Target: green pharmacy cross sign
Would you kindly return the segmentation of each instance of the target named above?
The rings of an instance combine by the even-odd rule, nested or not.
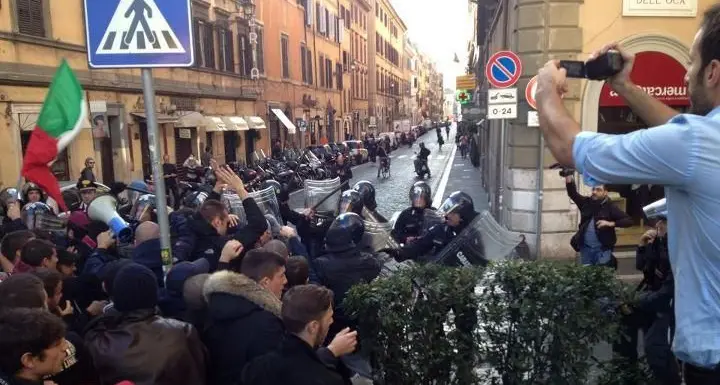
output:
[[[472,97],[472,95],[469,91],[465,90],[458,90],[456,93],[456,100],[461,104],[467,104],[471,101]]]

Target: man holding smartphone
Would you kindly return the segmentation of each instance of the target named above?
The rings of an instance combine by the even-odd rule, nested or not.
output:
[[[536,95],[541,129],[551,151],[560,164],[575,167],[589,184],[664,184],[668,210],[669,253],[676,285],[675,296],[676,329],[673,348],[676,356],[684,363],[685,384],[691,385],[720,383],[720,243],[718,239],[720,231],[720,180],[717,176],[720,169],[720,45],[720,3],[707,9],[690,51],[691,60],[686,78],[691,102],[691,113],[681,114],[645,93],[630,80],[634,57],[616,44],[607,45],[592,56],[596,57],[612,49],[620,51],[624,61],[624,69],[607,80],[614,90],[625,99],[632,110],[652,128],[623,135],[609,135],[583,131],[564,106],[560,96],[567,91],[566,71],[556,61],[550,61],[540,70]]]

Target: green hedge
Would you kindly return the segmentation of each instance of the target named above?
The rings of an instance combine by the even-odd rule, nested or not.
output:
[[[475,268],[451,268],[434,265],[418,266],[352,289],[344,302],[345,310],[358,321],[363,353],[368,355],[376,372],[376,383],[390,385],[496,384],[509,385],[541,384],[560,385],[586,384],[593,377],[597,383],[610,385],[622,377],[639,375],[620,370],[624,366],[597,361],[592,354],[597,343],[615,340],[617,336],[619,315],[614,311],[618,302],[631,300],[632,290],[616,280],[612,270],[601,268],[589,268],[571,264],[511,261],[491,265],[485,269]]]

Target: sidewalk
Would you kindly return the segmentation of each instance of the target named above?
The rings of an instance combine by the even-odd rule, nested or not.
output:
[[[444,172],[441,180],[437,188],[434,203],[441,202],[433,206],[437,207],[452,193],[456,191],[462,191],[469,195],[473,200],[475,210],[479,212],[489,208],[488,195],[483,188],[482,183],[482,174],[480,168],[473,167],[469,157],[462,159],[460,151],[454,143],[452,143],[454,157]],[[440,200],[437,194],[443,194]]]

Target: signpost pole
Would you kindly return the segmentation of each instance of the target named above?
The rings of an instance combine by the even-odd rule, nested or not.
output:
[[[154,100],[155,94],[152,75],[152,70],[148,68],[142,68],[142,75],[143,93],[147,123],[147,127],[148,145],[150,153],[153,178],[155,189],[157,216],[160,229],[161,257],[165,268],[168,269],[172,266],[172,261],[170,237],[168,211],[167,206],[165,181],[161,165],[160,148],[160,143],[158,139],[158,128]]]
[[[499,200],[498,198],[499,205],[498,209],[499,209],[498,215],[502,225],[506,225],[504,195],[506,175],[505,166],[506,149],[507,145],[506,140],[507,123],[507,119],[501,119],[500,140],[501,145],[499,157],[500,171],[498,174],[499,184],[498,188]]]

